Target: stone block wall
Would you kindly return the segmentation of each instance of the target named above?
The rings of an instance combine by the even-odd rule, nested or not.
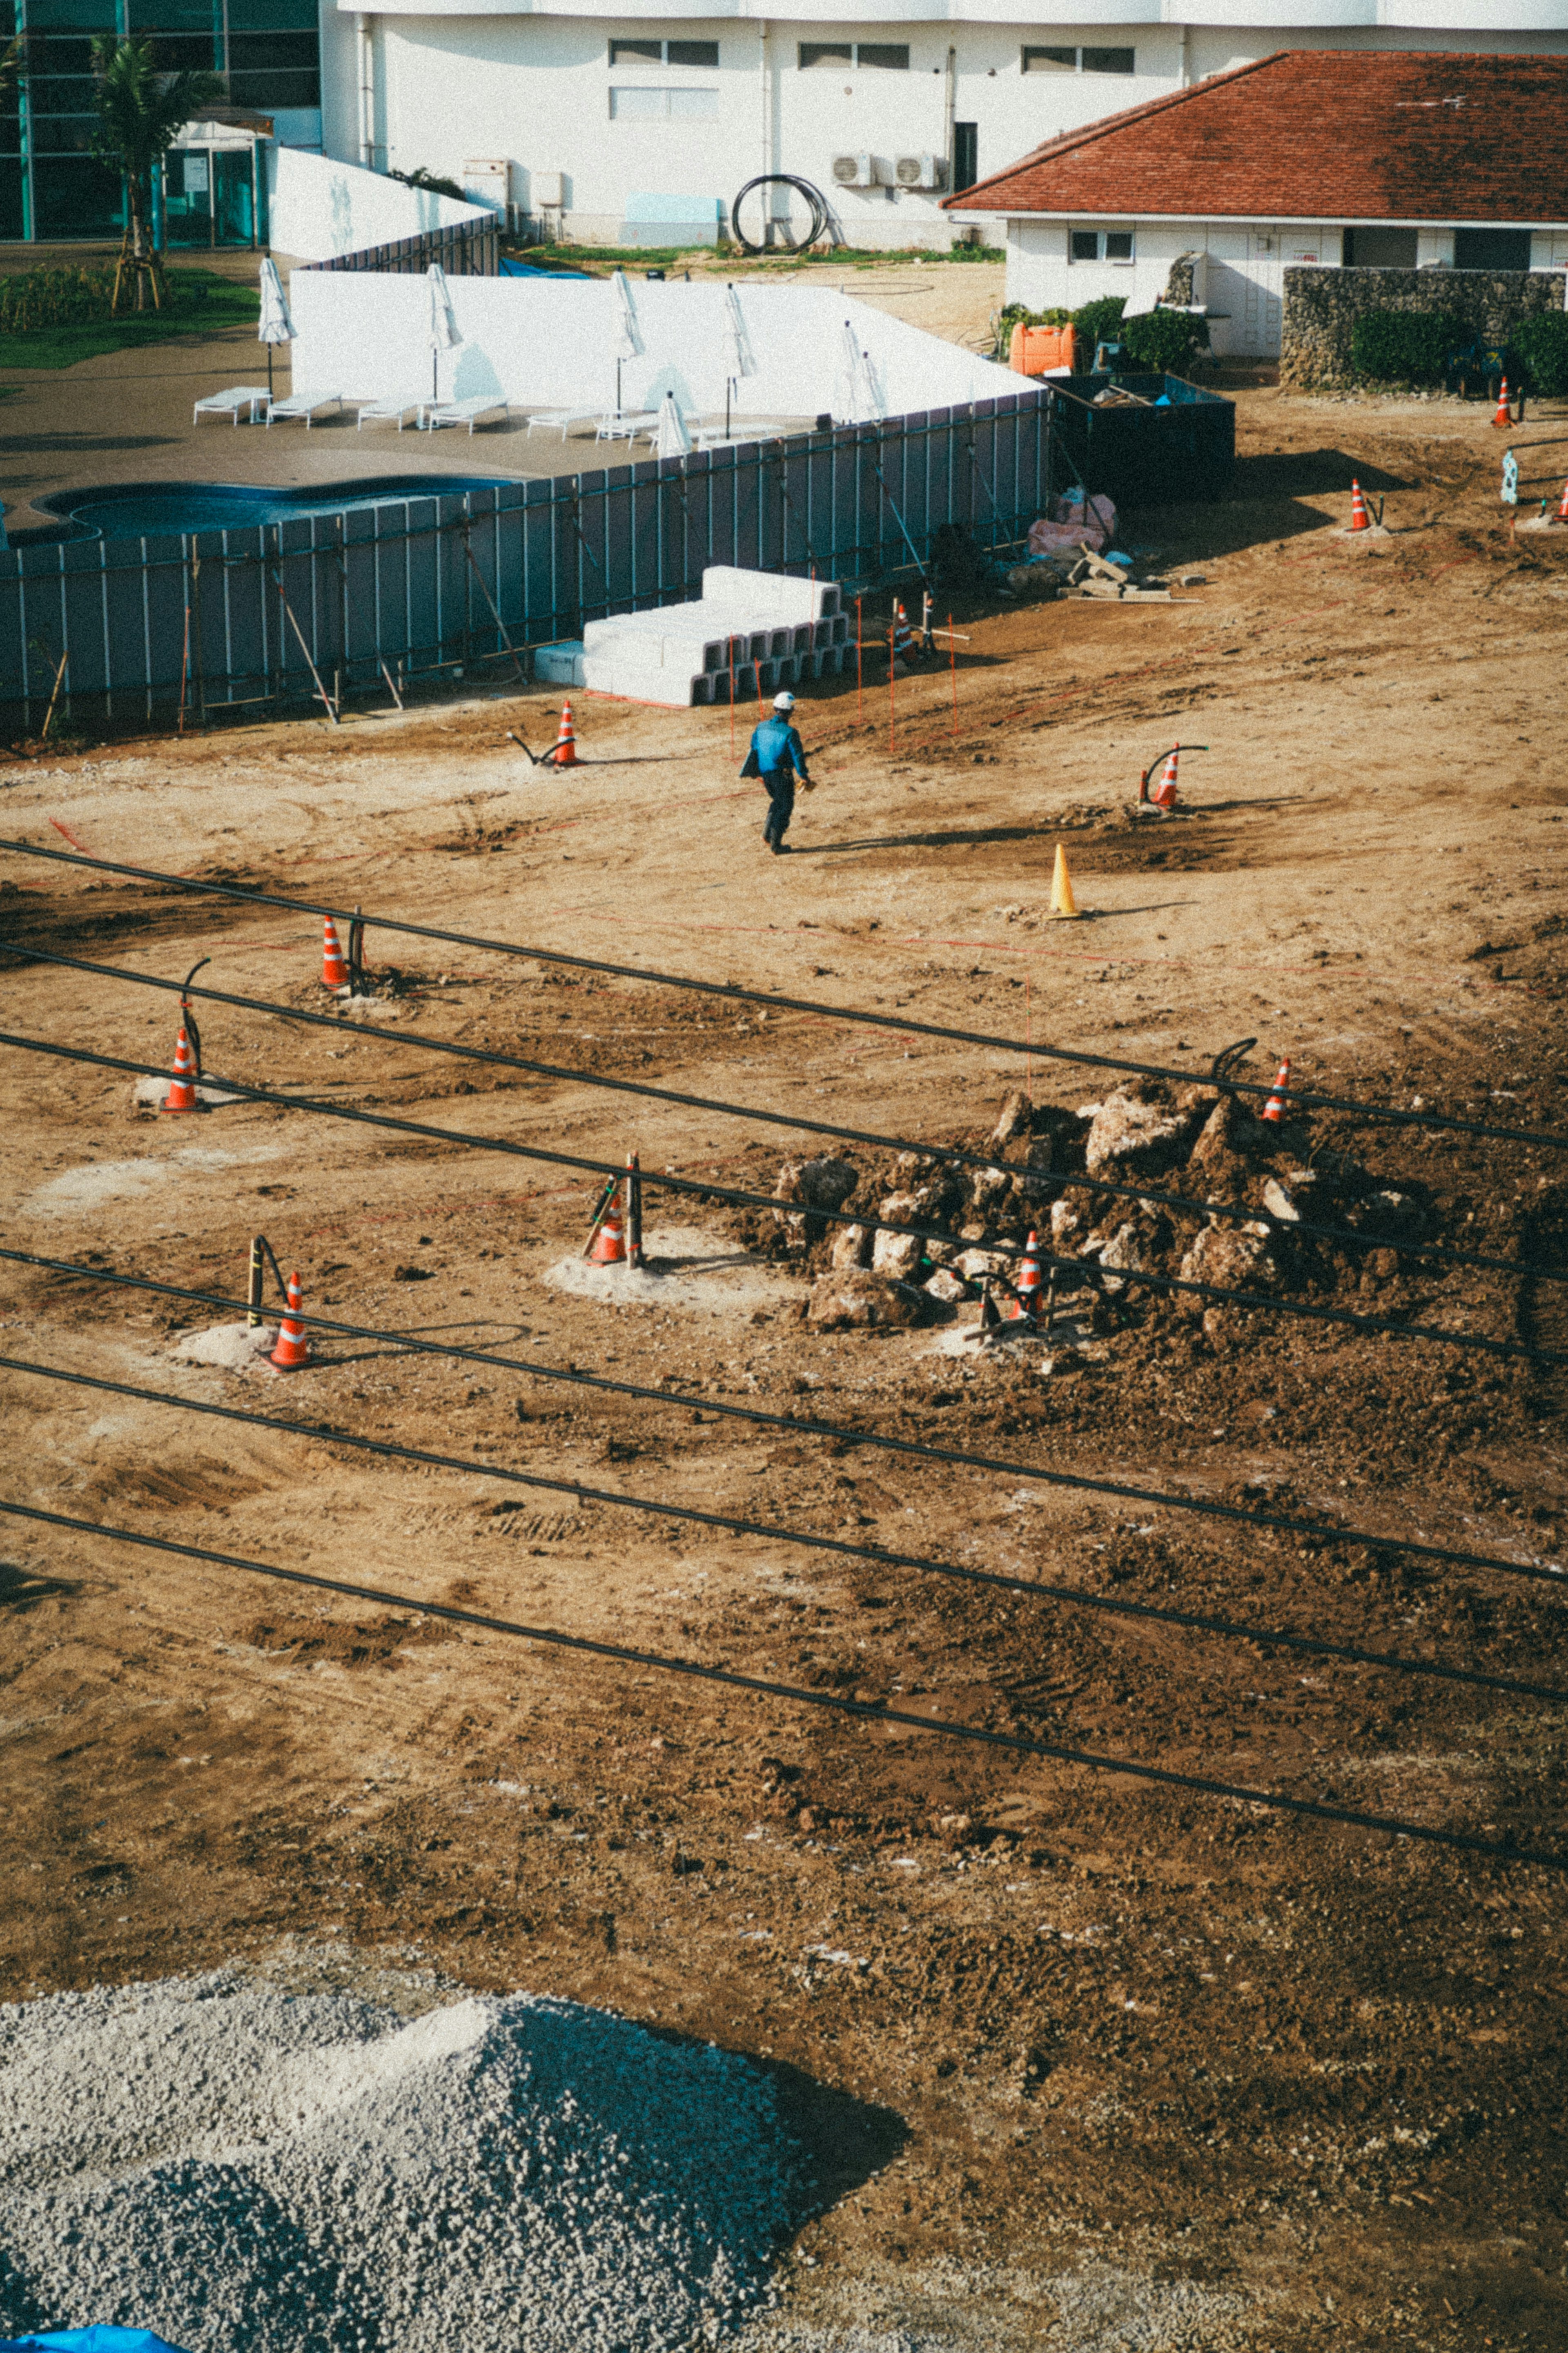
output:
[[[1564,308],[1564,274],[1559,271],[1494,272],[1450,269],[1410,269],[1296,266],[1285,269],[1280,383],[1299,388],[1342,385],[1352,383],[1352,332],[1357,317],[1379,309],[1451,313],[1467,322],[1479,341],[1503,344],[1524,316]]]

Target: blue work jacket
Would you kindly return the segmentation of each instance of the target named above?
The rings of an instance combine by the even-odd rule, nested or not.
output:
[[[752,737],[752,746],[762,776],[792,769],[804,778],[807,773],[806,760],[798,729],[783,716],[776,715],[756,727]]]

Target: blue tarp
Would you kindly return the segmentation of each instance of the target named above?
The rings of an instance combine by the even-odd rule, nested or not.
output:
[[[504,259],[500,261],[500,274],[504,277],[557,279],[591,280],[591,273],[568,269],[550,270]]]
[[[182,2353],[152,2331],[100,2324],[79,2329],[41,2333],[13,2340],[0,2340],[0,2353],[39,2353],[39,2348],[48,2348],[48,2353]]]

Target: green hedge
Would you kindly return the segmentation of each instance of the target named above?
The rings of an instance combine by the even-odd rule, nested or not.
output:
[[[1531,392],[1553,397],[1568,395],[1568,315],[1562,311],[1549,311],[1527,317],[1517,324],[1510,336],[1510,350],[1518,354]]]
[[[1355,375],[1384,383],[1429,384],[1441,381],[1447,353],[1473,343],[1474,332],[1464,321],[1450,314],[1384,309],[1368,311],[1354,321],[1352,336],[1352,363]]]
[[[1180,311],[1158,311],[1126,321],[1121,338],[1126,353],[1138,368],[1151,373],[1180,375],[1190,365],[1194,353],[1208,348],[1208,321]]]
[[[1071,314],[1074,326],[1092,343],[1110,337],[1120,325],[1126,297],[1107,296],[1089,302]]]

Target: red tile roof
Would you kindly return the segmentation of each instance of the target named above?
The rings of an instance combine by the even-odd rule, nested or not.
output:
[[[943,201],[949,208],[986,213],[1530,225],[1568,221],[1568,57],[1428,52],[1286,50],[1052,139],[1019,163]]]

